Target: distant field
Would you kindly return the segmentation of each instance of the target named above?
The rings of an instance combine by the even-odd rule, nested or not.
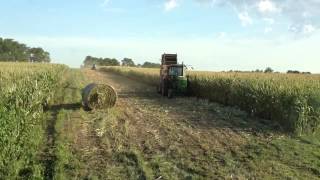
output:
[[[203,98],[226,105],[236,106],[246,111],[252,115],[278,122],[286,130],[298,134],[311,133],[317,131],[320,126],[320,75],[302,75],[284,74],[262,73],[232,73],[212,72],[188,71],[191,94],[198,97]],[[139,68],[105,67],[101,67],[102,71],[110,71],[143,81],[153,85],[157,85],[159,81],[159,69]]]

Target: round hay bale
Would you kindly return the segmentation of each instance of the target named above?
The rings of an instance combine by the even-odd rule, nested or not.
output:
[[[93,83],[88,85],[83,89],[82,96],[82,103],[84,107],[88,110],[99,109],[106,109],[114,107],[115,104],[117,100],[117,94],[115,90],[112,86],[105,84],[97,84]]]

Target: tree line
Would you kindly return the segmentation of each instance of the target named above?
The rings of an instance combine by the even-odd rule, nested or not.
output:
[[[5,39],[0,37],[0,61],[4,61],[23,62],[49,62],[51,61],[50,56],[50,54],[41,48],[39,47],[36,48],[30,47],[24,44],[19,42],[12,39]]]
[[[98,66],[123,66],[134,67],[153,68],[159,68],[160,66],[160,64],[159,63],[155,63],[149,62],[147,61],[142,64],[136,64],[133,59],[129,58],[124,58],[121,60],[120,61],[114,58],[99,58],[91,56],[86,56],[85,61],[84,59],[83,65],[86,67],[90,67],[94,64]]]
[[[252,71],[247,71],[233,70],[227,71],[229,72],[248,73],[279,73],[281,72],[276,72],[270,67],[268,67],[264,70],[257,69]],[[290,74],[313,74],[310,72],[302,72],[295,70],[289,70],[285,73]],[[224,70],[223,72],[225,72]]]
[[[290,74],[311,74],[311,72],[302,72],[295,70],[288,70],[287,73]]]

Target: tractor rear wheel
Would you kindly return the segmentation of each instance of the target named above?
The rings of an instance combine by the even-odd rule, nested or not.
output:
[[[162,85],[162,87],[161,92],[162,96],[167,96],[168,94],[167,82],[165,80]]]
[[[157,93],[160,94],[161,94],[161,90],[160,85],[157,85],[156,88]]]
[[[173,96],[173,89],[169,89],[168,92],[167,96],[170,100]]]

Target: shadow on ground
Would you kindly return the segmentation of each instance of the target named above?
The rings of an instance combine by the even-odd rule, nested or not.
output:
[[[48,109],[48,111],[59,111],[63,109],[66,110],[77,110],[81,108],[82,107],[81,103],[72,103],[68,104],[63,104],[51,105]]]

